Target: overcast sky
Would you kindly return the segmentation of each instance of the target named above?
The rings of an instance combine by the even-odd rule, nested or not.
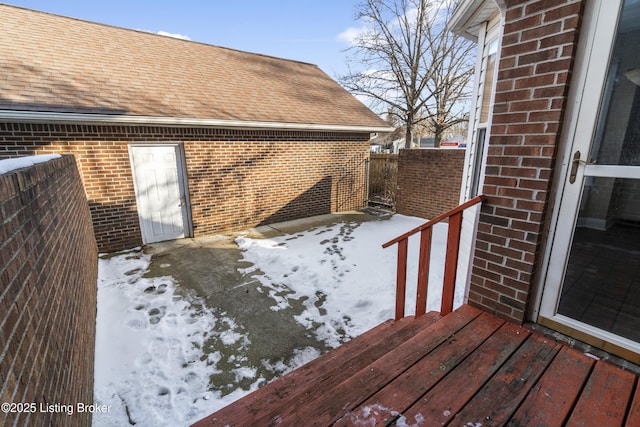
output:
[[[349,46],[344,36],[360,26],[354,19],[354,8],[356,0],[124,0],[2,0],[9,4],[126,28],[143,30],[156,33],[161,32],[188,37],[194,41],[317,64],[324,71],[332,77],[346,72],[344,49]]]

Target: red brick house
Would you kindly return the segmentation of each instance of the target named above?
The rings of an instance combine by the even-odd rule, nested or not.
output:
[[[456,32],[479,43],[475,91],[462,192],[463,201],[483,192],[488,197],[480,212],[469,275],[468,303],[515,322],[534,321],[639,363],[640,357],[640,130],[640,0],[464,0],[449,26]]]
[[[1,4],[0,69],[4,77],[0,81],[0,158],[45,153],[74,154],[89,201],[97,242],[101,251],[111,251],[150,242],[223,231],[358,207],[365,201],[362,163],[368,154],[371,134],[390,130],[383,121],[314,65],[244,52],[73,19]]]

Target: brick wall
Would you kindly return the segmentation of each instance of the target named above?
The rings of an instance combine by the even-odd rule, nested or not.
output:
[[[397,213],[430,219],[455,207],[459,204],[459,200],[465,153],[465,150],[442,149],[404,149],[400,151],[398,162],[398,184],[396,208]]]
[[[40,412],[40,404],[93,404],[93,371],[95,340],[97,253],[87,203],[73,156],[60,158],[0,176],[0,329],[2,333],[0,359],[2,385],[0,401],[12,403],[35,403],[39,406],[35,414],[0,412],[0,425],[90,425],[90,414],[56,415]]]
[[[195,236],[360,207],[365,202],[364,162],[368,152],[369,133],[302,132],[298,131],[257,131],[199,128],[23,124],[0,123],[0,158],[21,155],[52,153],[67,153],[75,156],[79,165],[91,211],[99,250],[106,252],[142,244],[128,150],[130,142],[181,142],[184,146]]]
[[[536,270],[541,262],[540,251],[544,235],[543,230],[549,208],[549,195],[563,117],[566,108],[568,87],[582,14],[582,0],[521,0],[507,2],[505,23],[483,193],[489,197],[482,207],[470,286],[469,303],[512,321],[523,322]]]
[[[185,146],[195,236],[222,231],[351,209],[362,206],[365,200],[364,167],[365,154],[368,149],[368,142],[328,141],[302,142],[290,139],[281,141],[254,141],[248,142],[228,141],[203,144],[186,142]]]

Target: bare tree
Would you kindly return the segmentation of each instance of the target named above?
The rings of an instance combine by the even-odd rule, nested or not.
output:
[[[396,114],[405,127],[406,147],[410,147],[416,125],[421,123],[433,132],[437,147],[444,131],[467,118],[461,105],[469,96],[468,84],[473,73],[473,44],[448,31],[445,25],[454,10],[456,0],[364,0],[356,6],[356,18],[364,23],[365,27],[354,39],[350,57],[348,61],[349,73],[338,80],[351,92],[371,99],[371,108],[380,109],[383,105]],[[358,65],[359,71],[352,70],[354,65]]]

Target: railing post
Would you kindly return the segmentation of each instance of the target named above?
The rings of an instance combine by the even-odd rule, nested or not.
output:
[[[460,240],[463,212],[461,211],[451,216],[449,220],[445,264],[442,298],[440,314],[443,316],[450,313],[453,309],[453,304],[457,270]]]
[[[432,227],[421,231],[420,238],[419,266],[418,270],[417,287],[416,304],[415,317],[417,318],[425,314],[426,308],[430,259],[430,254],[432,231]]]
[[[398,241],[397,275],[396,290],[396,301],[395,320],[398,320],[404,317],[404,311],[406,296],[406,274],[407,264],[408,242],[408,238]]]
[[[455,289],[463,214],[466,209],[485,200],[486,196],[480,195],[433,219],[383,244],[382,248],[386,248],[397,243],[398,249],[396,295],[396,321],[404,317],[404,311],[406,295],[406,277],[408,242],[409,237],[421,231],[416,304],[416,318],[426,313],[426,305],[432,232],[432,226],[446,219],[449,219],[441,308],[440,314],[443,316],[452,312]]]

